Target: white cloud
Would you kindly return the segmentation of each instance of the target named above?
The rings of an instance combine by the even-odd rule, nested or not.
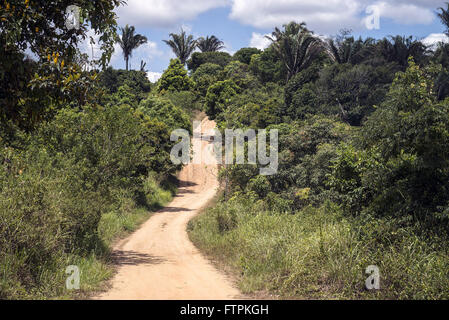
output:
[[[128,0],[127,5],[120,7],[117,11],[119,18],[120,24],[131,24],[137,27],[171,27],[185,21],[189,21],[196,18],[200,14],[215,8],[225,6],[228,2],[228,0],[145,0]]]
[[[388,3],[384,1],[381,1],[374,4],[379,8],[381,17],[386,18],[391,18],[396,22],[402,24],[431,24],[435,16],[432,10],[436,9],[436,6],[431,9],[427,9],[419,4],[413,4],[412,2],[420,3],[422,1],[412,1],[406,2],[398,1],[394,1],[394,3]]]
[[[252,35],[252,37],[250,41],[250,47],[253,47],[262,50],[266,49],[271,43],[271,41],[265,37],[270,34],[264,35],[259,33],[253,32]]]
[[[305,0],[301,1],[293,0],[234,0],[230,17],[243,23],[260,28],[272,28],[293,21],[306,21],[309,27],[320,32],[335,32],[335,26],[339,24],[357,24],[356,14],[362,9],[357,0],[333,0],[327,1]]]
[[[422,40],[420,41],[423,43],[428,46],[432,47],[436,45],[440,42],[442,42],[449,43],[449,37],[442,33],[434,33],[432,34],[431,34]]]
[[[326,34],[334,34],[343,28],[351,28],[356,31],[364,27],[364,19],[367,15],[365,11],[368,6],[376,4],[379,8],[381,18],[391,19],[395,22],[402,24],[430,24],[435,18],[434,12],[436,8],[444,5],[445,0],[392,0],[388,1],[358,0],[329,0],[325,1],[309,0],[232,0],[232,8],[230,17],[244,24],[259,28],[272,28],[276,26],[280,26],[291,21],[306,22],[311,30]]]
[[[154,83],[158,81],[162,76],[162,73],[156,72],[149,72],[148,71],[147,76],[150,81],[150,82]]]

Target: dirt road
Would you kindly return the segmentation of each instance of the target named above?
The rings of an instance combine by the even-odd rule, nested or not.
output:
[[[217,174],[217,165],[191,164],[183,169],[180,175],[181,184],[178,195],[169,206],[157,213],[129,238],[121,242],[115,249],[115,260],[118,266],[118,272],[112,281],[112,289],[96,298],[106,300],[221,300],[237,298],[241,298],[240,293],[225,276],[215,269],[199,252],[189,240],[186,229],[188,223],[215,195],[218,187]],[[215,128],[215,123],[206,119],[202,123],[203,132]],[[210,149],[203,153],[203,160],[210,159],[214,156]],[[208,146],[208,142],[202,141],[203,151]]]

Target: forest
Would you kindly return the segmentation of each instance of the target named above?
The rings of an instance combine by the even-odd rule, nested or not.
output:
[[[218,129],[262,129],[279,131],[279,169],[276,175],[262,176],[258,165],[230,165],[221,167],[219,176],[222,187],[214,203],[188,224],[189,237],[202,252],[225,266],[237,277],[240,290],[247,294],[261,293],[281,298],[314,299],[449,299],[449,40],[430,47],[413,36],[394,35],[381,39],[353,37],[351,30],[342,30],[328,38],[319,37],[303,22],[290,22],[273,30],[268,49],[242,48],[232,55],[223,51],[225,42],[210,34],[196,39],[186,31],[169,34],[165,43],[176,54],[156,84],[149,81],[144,61],[138,70],[130,70],[129,60],[134,50],[149,40],[132,26],[118,26],[114,9],[123,4],[123,0],[75,1],[85,17],[79,29],[68,29],[64,16],[67,1],[9,0],[0,3],[0,299],[68,299],[86,297],[112,276],[111,246],[115,240],[136,230],[154,212],[168,204],[177,193],[179,165],[173,164],[169,155],[175,143],[169,139],[173,129],[184,129],[192,133],[192,121],[203,114],[216,122]],[[92,62],[78,47],[91,28],[100,36],[102,56]],[[74,294],[64,288],[67,265],[83,266],[81,289]],[[366,267],[376,265],[381,272],[381,290],[370,291],[365,289]],[[124,70],[116,70],[108,64],[117,42],[123,53]],[[449,38],[449,4],[437,10],[446,34]]]

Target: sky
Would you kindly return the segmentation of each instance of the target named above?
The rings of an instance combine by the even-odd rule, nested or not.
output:
[[[269,42],[264,36],[270,34],[276,26],[280,26],[291,21],[306,22],[309,29],[322,36],[333,36],[343,29],[351,29],[355,36],[380,38],[391,35],[412,35],[428,44],[449,40],[443,34],[444,28],[436,16],[437,8],[446,6],[447,0],[386,0],[382,1],[362,0],[127,0],[127,5],[121,7],[116,10],[119,26],[132,25],[136,27],[136,32],[146,36],[149,42],[135,50],[131,59],[131,69],[139,69],[141,60],[146,61],[149,79],[155,82],[167,67],[171,58],[175,57],[171,50],[162,40],[168,39],[170,33],[178,33],[182,28],[197,38],[201,36],[214,35],[225,43],[225,51],[232,54],[242,47],[255,47],[262,49],[268,46]],[[123,69],[125,65],[120,47],[117,45],[110,64],[115,68]]]

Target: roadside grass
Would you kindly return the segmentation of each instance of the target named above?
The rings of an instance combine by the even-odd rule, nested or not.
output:
[[[135,231],[146,221],[151,217],[152,213],[166,205],[172,200],[177,188],[173,182],[164,182],[163,187],[156,183],[152,179],[148,179],[146,195],[148,201],[146,207],[138,206],[134,200],[124,197],[120,199],[120,205],[115,210],[102,214],[96,235],[89,239],[92,249],[88,252],[66,252],[52,253],[51,257],[41,262],[32,264],[31,270],[33,278],[25,278],[21,277],[25,265],[30,264],[29,257],[29,251],[25,251],[21,254],[13,254],[3,253],[0,262],[0,298],[5,299],[41,300],[55,299],[59,300],[82,299],[87,299],[95,293],[105,289],[106,283],[114,274],[115,268],[112,262],[111,256],[113,244]],[[77,266],[80,271],[80,290],[67,290],[66,281],[69,276],[66,272],[67,266]]]
[[[97,248],[92,254],[87,257],[77,258],[75,264],[79,267],[81,272],[80,281],[80,290],[76,291],[69,295],[69,299],[86,299],[94,293],[105,289],[106,281],[111,279],[115,272],[115,268],[111,259],[112,248],[115,243],[125,238],[137,230],[145,222],[152,216],[154,212],[167,205],[173,198],[176,193],[176,188],[173,184],[169,183],[165,185],[169,190],[163,188],[155,184],[151,186],[152,193],[147,195],[149,207],[134,207],[133,201],[129,200],[121,210],[108,213],[102,216],[99,224],[98,231],[102,246]]]
[[[240,289],[246,294],[256,294],[260,292],[268,292],[281,298],[300,299],[449,299],[449,258],[448,241],[432,235],[425,235],[418,232],[419,228],[409,227],[401,227],[397,221],[388,218],[376,219],[371,217],[357,218],[345,216],[339,207],[331,203],[327,203],[320,208],[309,207],[295,214],[265,211],[263,202],[249,199],[235,198],[226,202],[221,202],[193,220],[189,225],[190,238],[205,254],[230,267],[238,277]],[[365,282],[369,275],[365,273],[369,265],[379,266],[381,290],[368,292],[365,287]]]

